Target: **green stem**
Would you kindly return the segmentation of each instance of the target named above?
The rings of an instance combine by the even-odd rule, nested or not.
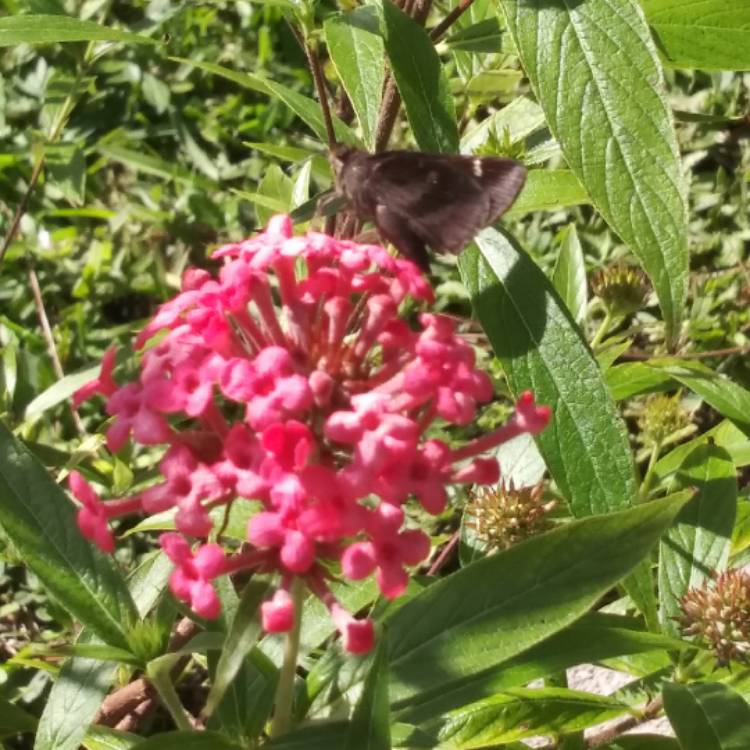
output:
[[[596,349],[607,334],[612,323],[613,317],[609,309],[605,309],[605,316],[590,344],[592,350],[596,350]]]
[[[653,445],[647,469],[640,487],[639,496],[640,502],[645,502],[648,498],[648,494],[650,490],[653,478],[655,467],[658,460],[661,449],[661,443],[659,442]]]
[[[147,671],[149,679],[156,689],[163,704],[172,718],[178,730],[187,731],[192,731],[194,727],[185,709],[182,705],[174,685],[170,671],[171,662],[167,665],[159,663],[158,666],[152,662]]]
[[[304,587],[302,582],[298,577],[292,581],[291,593],[294,604],[295,618],[293,629],[286,636],[283,661],[276,690],[275,707],[271,728],[269,733],[271,737],[277,737],[287,732],[291,727],[294,691],[294,684],[296,676],[297,660],[299,649],[303,602]]]

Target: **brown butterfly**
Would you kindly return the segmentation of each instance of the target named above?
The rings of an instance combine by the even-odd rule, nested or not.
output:
[[[522,164],[510,158],[429,154],[407,151],[390,151],[373,154],[338,144],[332,149],[331,159],[339,192],[344,195],[359,218],[373,221],[382,238],[392,243],[399,252],[426,270],[430,267],[426,247],[436,252],[460,252],[481,229],[495,222],[514,202],[525,182],[526,170]]]

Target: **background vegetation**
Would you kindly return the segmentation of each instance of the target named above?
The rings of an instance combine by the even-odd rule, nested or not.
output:
[[[480,667],[458,662],[486,645],[468,623],[456,631],[455,654],[419,653],[407,636],[431,600],[416,596],[389,627],[390,658],[379,658],[391,668],[392,742],[397,746],[497,747],[537,734],[552,736],[567,750],[583,747],[583,728],[635,711],[636,722],[666,710],[679,739],[618,740],[611,750],[736,750],[750,746],[750,672],[739,657],[717,668],[708,641],[685,640],[677,622],[680,597],[718,570],[750,564],[750,339],[749,213],[750,2],[592,1],[475,0],[433,45],[419,24],[394,6],[231,2],[5,0],[0,28],[0,234],[7,239],[0,252],[0,407],[5,427],[0,442],[0,737],[7,748],[127,748],[173,728],[168,713],[159,708],[131,734],[87,726],[112,684],[126,685],[147,664],[150,677],[168,671],[176,657],[163,655],[175,611],[161,594],[167,569],[140,533],[122,538],[115,558],[141,609],[137,655],[85,649],[86,634],[103,635],[50,581],[72,558],[71,571],[87,570],[84,548],[57,527],[52,507],[66,499],[39,475],[38,459],[57,478],[80,465],[116,494],[148,481],[153,463],[105,453],[98,431],[104,415],[92,404],[73,414],[67,398],[92,375],[112,341],[126,344],[159,304],[173,294],[186,265],[207,266],[212,247],[254,232],[275,212],[291,211],[301,232],[312,219],[318,196],[330,189],[325,130],[300,33],[319,59],[335,106],[339,138],[372,149],[385,135],[380,97],[386,70],[392,71],[404,100],[388,143],[391,147],[515,156],[531,168],[528,186],[498,231],[485,232],[459,260],[438,258],[433,266],[438,308],[466,318],[463,328],[496,378],[498,398],[466,433],[493,426],[509,413],[509,398],[532,386],[557,420],[538,443],[501,455],[506,477],[527,488],[543,480],[543,501],[556,504],[548,524],[571,530],[570,545],[591,569],[579,575],[564,554],[522,581],[530,586],[569,563],[569,594],[547,628],[539,624],[555,586],[528,593],[529,626],[512,620],[502,590],[482,627],[517,642]],[[299,697],[299,719],[341,715],[341,705],[378,705],[378,681],[359,690],[363,672],[325,645],[328,632],[310,642],[305,664],[308,698]],[[274,658],[272,647],[231,675],[235,715],[226,704],[211,720],[205,747],[250,746],[270,712],[258,677]],[[437,566],[446,581],[490,550],[460,496],[432,526],[436,555],[461,527],[460,551]],[[566,690],[563,669],[589,660],[610,664],[633,674],[631,687],[607,700]],[[216,651],[199,643],[179,685],[182,701],[198,714]],[[356,747],[385,714],[367,720],[299,733],[307,747]],[[543,537],[501,562],[494,575],[518,575],[543,555]],[[685,487],[696,493],[655,551],[648,551],[677,510]],[[451,2],[411,7],[428,10],[428,30],[451,15]],[[56,571],[38,545],[58,548],[62,567]],[[609,578],[593,575],[610,554],[616,559]],[[76,689],[50,691],[63,672]],[[545,677],[545,688],[523,694],[523,684]],[[456,700],[436,700],[450,685]],[[664,506],[645,502],[672,493]],[[137,589],[147,580],[156,593]]]

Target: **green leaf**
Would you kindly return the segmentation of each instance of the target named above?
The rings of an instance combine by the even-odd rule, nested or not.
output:
[[[202,176],[189,171],[179,164],[172,162],[138,151],[124,147],[110,144],[98,144],[95,149],[107,158],[124,164],[137,172],[154,175],[163,179],[209,190],[215,189],[215,183]]]
[[[37,459],[0,424],[0,523],[21,554],[24,561],[65,608],[110,645],[124,649],[128,648],[126,633],[131,623],[137,619],[137,612],[122,575],[112,560],[83,538],[77,526],[74,507]]]
[[[260,225],[265,225],[270,218],[276,213],[288,213],[291,207],[293,184],[292,180],[275,164],[269,164],[258,187],[255,203],[257,220]],[[263,201],[257,199],[262,197],[270,199],[270,203],[264,205]]]
[[[641,260],[658,296],[670,341],[677,336],[686,298],[688,268],[686,187],[670,112],[664,93],[663,75],[650,32],[635,0],[600,0],[596,2],[572,2],[553,0],[542,3],[508,0],[501,5],[523,65],[568,164],[605,220]]]
[[[649,360],[648,366],[668,375],[699,395],[710,405],[724,416],[734,421],[746,429],[750,428],[750,391],[711,369],[702,363],[694,360],[666,359]]]
[[[654,33],[663,56],[670,66],[685,68],[697,68],[707,70],[750,70],[750,2],[746,0],[692,0],[641,0],[641,4]]]
[[[516,217],[535,211],[548,211],[557,210],[562,207],[585,204],[591,202],[586,192],[572,171],[564,169],[549,170],[545,169],[535,169],[528,172],[526,183],[519,196],[506,215]]]
[[[728,686],[718,683],[709,683],[685,685],[667,683],[663,689],[665,710],[680,743],[682,750],[746,750],[750,745],[750,705],[738,694]]]
[[[664,535],[660,544],[659,574],[660,616],[664,631],[678,636],[679,630],[675,619],[681,612],[679,602],[688,589],[699,586],[710,576],[713,570],[724,570],[730,551],[732,533],[737,509],[737,488],[736,469],[728,453],[720,447],[707,443],[697,447],[687,456],[678,473],[678,485],[697,489],[695,497],[680,511],[674,524]]]
[[[52,688],[40,719],[38,731],[35,739],[34,750],[77,750],[85,734],[99,707],[109,691],[117,669],[117,665],[96,660],[74,657],[65,662]],[[95,642],[87,631],[83,631],[77,642],[82,643]]]
[[[380,33],[377,9],[373,6],[362,6],[350,12],[329,17],[324,24],[324,32],[331,60],[351,103],[361,128],[364,142],[369,150],[374,150],[376,130],[385,75],[385,53],[383,40]]]
[[[35,732],[38,722],[36,717],[29,713],[19,706],[6,700],[0,700],[0,737],[22,733]]]
[[[107,727],[95,725],[90,727],[82,743],[86,750],[130,750],[141,741],[142,738],[135,734],[117,730]]]
[[[257,641],[261,631],[258,609],[269,589],[267,582],[251,580],[246,585],[227,635],[216,669],[203,712],[208,717],[215,711],[227,689],[238,673],[248,653]]]
[[[446,686],[442,685],[432,692],[428,687],[400,709],[396,718],[411,724],[417,724],[449,710],[508,689],[523,686],[536,679],[544,678],[578,664],[633,654],[686,648],[689,644],[662,635],[643,631],[634,618],[596,613],[589,613],[566,628],[518,655],[497,665]]]
[[[402,98],[414,137],[421,150],[434,153],[455,153],[458,149],[459,138],[455,115],[454,103],[442,65],[433,44],[424,28],[401,10],[389,0],[382,0],[382,31],[386,51],[397,86]]]
[[[576,323],[580,324],[585,318],[588,292],[585,263],[582,250],[574,224],[570,224],[558,234],[560,249],[555,266],[552,278],[553,285]]]
[[[447,746],[457,750],[488,747],[496,743],[505,743],[541,734],[557,734],[577,731],[627,712],[630,707],[612,698],[563,688],[528,689],[520,688],[503,692],[478,702],[458,709],[420,726],[414,747],[433,748],[437,746]]]
[[[487,228],[475,239],[482,254],[472,247],[463,252],[459,259],[459,267],[477,315],[503,367],[514,396],[528,389],[534,390],[537,401],[552,407],[552,422],[538,437],[537,441],[549,469],[576,516],[601,513],[628,506],[636,495],[635,473],[625,428],[604,383],[599,369],[580,333],[550,283],[535,263],[505,234]]]
[[[750,437],[731,422],[724,420],[717,426],[688,442],[679,445],[658,461],[654,468],[654,475],[661,480],[668,478],[681,468],[686,456],[690,453],[699,445],[710,442],[725,449],[733,461],[735,467],[739,468],[750,465]]]
[[[97,377],[101,369],[100,364],[85,370],[67,375],[54,383],[33,399],[26,407],[24,414],[24,420],[33,419],[53,407],[71,398],[74,392],[86,383]]]
[[[254,73],[239,72],[217,64],[176,57],[170,59],[205,71],[223,77],[236,83],[245,88],[279,99],[310,127],[317,137],[324,141],[327,139],[326,130],[320,106],[316,101],[295,91],[288,87]],[[357,146],[357,139],[349,127],[335,115],[332,115],[334,128],[337,139],[341,142]]]
[[[503,52],[503,38],[504,31],[495,15],[458,30],[446,39],[445,43],[454,51],[470,52],[482,54]]]
[[[615,742],[601,747],[600,750],[681,750],[680,746],[674,738],[659,735],[635,734],[637,735],[622,736]]]
[[[86,164],[83,150],[74,144],[65,143],[63,144],[47,144],[44,150],[45,156],[46,181],[62,192],[63,196],[71,203],[79,207],[85,202]]]
[[[45,44],[61,42],[96,41],[117,41],[142,44],[156,44],[156,40],[140,35],[100,25],[96,23],[62,15],[51,15],[37,14],[35,15],[19,15],[0,18],[0,47],[10,46],[24,43],[29,44]]]
[[[389,703],[388,698],[388,634],[385,630],[379,638],[372,667],[366,676],[361,696],[354,710],[350,723],[344,750],[390,750],[391,746]]]
[[[653,368],[642,362],[626,362],[609,367],[604,376],[613,398],[617,401],[624,400],[639,395],[670,390],[673,381],[670,376]]]
[[[395,610],[386,622],[389,630],[391,685],[390,699],[394,708],[403,708],[426,691],[437,694],[513,658],[581,617],[595,601],[644,557],[688,498],[687,493],[619,512],[577,520],[470,565],[428,587]],[[369,661],[343,662],[338,684],[348,689],[362,681]]]
[[[222,734],[208,730],[200,732],[176,731],[152,735],[135,746],[133,750],[243,750],[241,745],[235,744]]]
[[[473,154],[486,145],[490,139],[503,143],[507,140],[511,145],[519,142],[531,134],[541,129],[545,125],[544,114],[536,102],[525,96],[520,96],[482,121],[462,137],[460,150],[464,154]]]

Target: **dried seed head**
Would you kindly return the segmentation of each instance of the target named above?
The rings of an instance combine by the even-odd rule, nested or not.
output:
[[[543,487],[541,483],[534,486],[515,489],[512,483],[507,486],[502,483],[494,488],[480,488],[473,495],[467,507],[467,516],[466,525],[474,531],[477,537],[493,551],[506,549],[523,540],[547,529],[550,525],[547,515],[555,506],[555,502],[543,502]]]
[[[683,612],[678,621],[684,634],[697,637],[706,643],[714,652],[721,667],[732,661],[750,662],[750,573],[744,569],[731,569],[720,574],[714,573],[712,581],[706,581],[701,587],[690,589],[680,601]]]
[[[665,394],[656,394],[646,399],[643,409],[638,418],[638,425],[640,429],[640,439],[647,445],[660,445],[672,434],[690,425],[690,417],[680,403],[679,395],[670,396]]]
[[[641,269],[621,263],[599,271],[592,279],[592,289],[611,313],[617,315],[628,315],[642,308],[649,290],[647,278]]]

